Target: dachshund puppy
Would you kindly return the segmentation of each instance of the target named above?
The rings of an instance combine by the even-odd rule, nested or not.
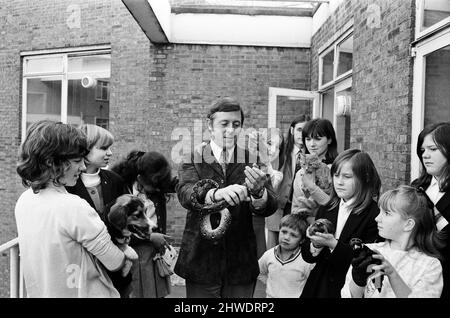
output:
[[[126,257],[125,263],[120,272],[109,272],[109,275],[122,297],[127,297],[131,292],[131,276],[130,271],[134,260],[138,260],[138,256],[134,250],[128,246],[130,240],[133,236],[142,240],[150,240],[151,228],[150,220],[145,213],[143,201],[137,197],[129,194],[124,194],[117,198],[115,202],[110,208],[105,217],[105,222],[113,242],[125,253]]]

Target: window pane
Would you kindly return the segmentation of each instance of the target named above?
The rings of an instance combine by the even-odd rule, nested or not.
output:
[[[312,118],[312,100],[298,99],[294,97],[281,96],[277,96],[277,115],[276,113],[277,122],[276,127],[280,128],[286,138],[287,136],[289,127],[292,121],[298,116],[303,114],[308,115]]]
[[[27,114],[26,118],[27,122],[27,127],[32,123],[41,120],[47,119],[55,121],[61,121],[61,80],[54,77],[42,77],[44,78],[30,79],[27,80]]]
[[[338,153],[342,152],[350,147],[350,125],[351,93],[351,86],[350,88],[340,91],[336,93],[336,109],[338,109],[339,103],[342,103],[341,107],[345,105],[346,111],[347,109],[345,116],[336,116],[336,125],[335,129],[338,147]]]
[[[83,73],[77,76],[89,75],[97,78],[96,74],[100,73],[100,76],[106,77],[110,77],[110,66],[111,60],[109,54],[103,54],[99,55],[83,56],[73,57],[69,57],[68,62],[68,73]],[[75,76],[72,74],[71,78]]]
[[[334,55],[334,50],[332,50],[323,57],[322,62],[322,76],[321,83],[322,85],[327,83],[333,80],[333,75]]]
[[[450,100],[450,46],[447,46],[428,55],[426,58],[425,87],[425,103],[424,107],[425,111],[424,125],[450,120],[450,105],[448,101]]]
[[[326,91],[322,96],[322,117],[329,120],[332,124],[333,123],[334,117],[334,89],[333,89]]]
[[[68,68],[70,73],[68,75],[68,123],[75,125],[84,123],[97,124],[108,129],[109,117],[109,98],[110,64],[110,55],[94,55],[92,56],[69,57],[68,62]]]
[[[338,53],[338,65],[337,76],[341,75],[352,69],[353,46],[353,36],[351,36],[339,45]]]
[[[421,31],[437,23],[450,16],[450,0],[425,0],[424,10],[423,15],[423,23],[421,29]]]
[[[33,74],[40,73],[38,74],[47,73],[54,73],[56,72],[61,73],[63,70],[63,58],[60,56],[56,56],[58,57],[32,58],[26,60],[25,69],[25,74]]]

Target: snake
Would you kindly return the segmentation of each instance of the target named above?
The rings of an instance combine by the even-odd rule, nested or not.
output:
[[[215,188],[219,188],[219,184],[215,181],[211,179],[202,179],[195,183],[193,187],[193,191],[190,197],[194,209],[200,213],[200,232],[203,237],[209,240],[217,241],[223,237],[231,222],[231,214],[228,208],[229,204],[224,200],[213,203],[202,203],[199,199],[205,197],[208,191]],[[215,213],[219,213],[221,217],[219,225],[214,229],[212,228],[211,221],[211,215]]]

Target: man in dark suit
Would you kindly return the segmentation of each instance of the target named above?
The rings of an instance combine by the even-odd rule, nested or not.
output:
[[[187,298],[202,297],[213,298],[226,297],[252,297],[256,279],[259,273],[255,236],[252,224],[252,213],[266,217],[276,211],[276,199],[265,174],[251,161],[248,151],[237,146],[237,138],[241,132],[244,116],[239,103],[230,98],[222,98],[213,104],[208,115],[208,127],[211,134],[211,141],[195,148],[194,152],[185,158],[179,169],[179,183],[176,189],[180,203],[188,210],[179,256],[174,271],[186,280],[186,294]],[[211,179],[219,183],[219,188],[210,190],[198,201],[205,202],[216,202],[224,200],[228,203],[232,220],[224,234],[219,240],[213,240],[203,237],[200,230],[201,216],[198,210],[194,209],[191,199],[194,185],[201,179]],[[213,229],[219,222],[217,214],[212,214],[211,223]]]

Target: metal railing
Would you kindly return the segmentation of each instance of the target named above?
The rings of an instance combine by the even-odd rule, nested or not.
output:
[[[24,298],[24,287],[23,272],[20,260],[18,238],[16,238],[1,245],[0,246],[0,254],[8,251],[9,249],[10,255],[10,298]]]

